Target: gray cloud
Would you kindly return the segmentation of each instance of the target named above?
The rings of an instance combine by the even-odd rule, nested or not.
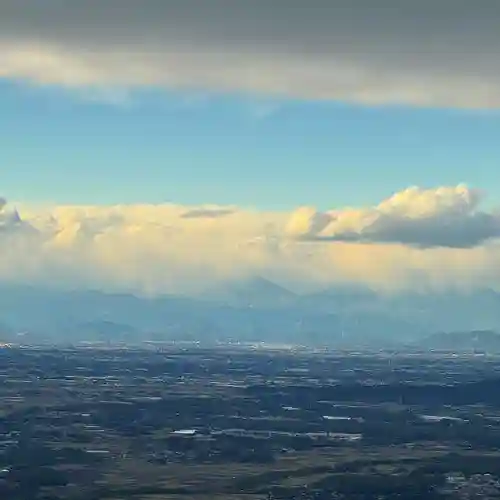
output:
[[[299,240],[314,242],[394,243],[421,248],[434,248],[438,247],[466,249],[479,246],[493,239],[500,238],[500,212],[487,213],[478,209],[481,199],[481,193],[464,185],[453,187],[444,187],[426,190],[414,187],[395,194],[375,207],[368,209],[350,209],[328,212],[318,212],[312,209],[299,209],[292,217],[288,226],[288,233]]]
[[[407,0],[312,0],[306,2],[295,0],[212,0],[206,3],[195,0],[110,0],[62,1],[0,0],[0,75],[71,86],[88,85],[160,86],[177,88],[245,91],[317,99],[334,99],[372,104],[397,103],[416,105],[485,108],[500,108],[500,70],[496,61],[500,48],[500,3],[496,0],[425,0],[418,2]]]
[[[441,220],[430,218],[414,220],[402,217],[380,218],[367,228],[360,232],[346,231],[330,236],[313,234],[302,237],[306,241],[317,241],[371,243],[394,243],[421,248],[434,248],[438,247],[464,249],[476,247],[492,239],[500,238],[500,215],[495,216],[487,213],[478,213],[462,219],[445,218]]]
[[[185,212],[181,215],[181,218],[188,219],[211,218],[218,218],[233,214],[236,210],[229,208],[198,208],[196,209],[192,209]]]

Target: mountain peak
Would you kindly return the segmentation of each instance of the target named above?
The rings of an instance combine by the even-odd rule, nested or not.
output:
[[[214,289],[210,290],[206,296],[211,300],[242,306],[267,306],[271,307],[285,305],[296,297],[295,293],[280,285],[266,278],[259,276],[254,276],[238,281],[228,282]]]

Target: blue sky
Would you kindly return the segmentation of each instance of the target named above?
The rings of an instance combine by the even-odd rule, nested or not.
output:
[[[371,205],[414,184],[426,188],[464,184],[488,190],[491,201],[500,198],[498,133],[500,122],[500,72],[498,68],[500,2],[477,0],[455,9],[455,0],[408,2],[389,0],[379,5],[370,0],[309,0],[306,8],[298,2],[230,0],[165,0],[47,1],[36,7],[28,0],[4,0],[0,5],[0,114],[2,195],[17,201],[98,204],[170,201],[185,204],[214,203],[266,209],[287,209],[306,204],[324,208],[348,205]],[[134,89],[128,101],[122,89]]]
[[[123,103],[110,101],[109,96],[98,99],[56,87],[40,87],[5,81],[0,86],[0,119],[2,179],[3,194],[9,199],[36,202],[99,204],[168,201],[184,204],[210,203],[239,205],[264,209],[285,209],[304,204],[327,208],[346,205],[370,205],[410,185],[429,187],[465,183],[487,190],[490,199],[500,198],[500,149],[498,143],[500,115],[496,112],[387,106],[370,107],[330,102],[287,99],[276,100],[232,94],[201,95],[163,91],[135,92]]]

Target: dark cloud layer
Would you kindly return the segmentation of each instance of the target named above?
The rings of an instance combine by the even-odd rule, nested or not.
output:
[[[435,219],[431,218],[416,220],[405,218],[380,219],[376,223],[360,232],[347,231],[329,236],[313,234],[304,236],[304,241],[318,241],[368,243],[392,243],[421,248],[453,248],[462,249],[473,248],[483,244],[489,240],[500,238],[500,215],[496,216],[484,213],[480,213],[461,219]]]
[[[500,106],[500,71],[496,62],[500,47],[500,3],[496,0],[424,0],[419,2],[400,0],[288,0],[212,0],[204,2],[197,0],[108,0],[62,1],[0,0],[0,75],[68,85],[89,84],[155,85],[171,87],[248,91],[309,98],[338,99],[370,103],[399,103],[464,107],[494,108]]]

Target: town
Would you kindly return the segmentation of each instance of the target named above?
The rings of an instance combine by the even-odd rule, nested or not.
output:
[[[16,500],[179,499],[380,499],[497,498],[500,493],[500,395],[498,391],[498,361],[495,357],[434,354],[359,353],[230,346],[209,349],[198,346],[163,345],[144,349],[89,347],[61,349],[4,347],[0,352],[1,407],[0,412],[0,497]]]

